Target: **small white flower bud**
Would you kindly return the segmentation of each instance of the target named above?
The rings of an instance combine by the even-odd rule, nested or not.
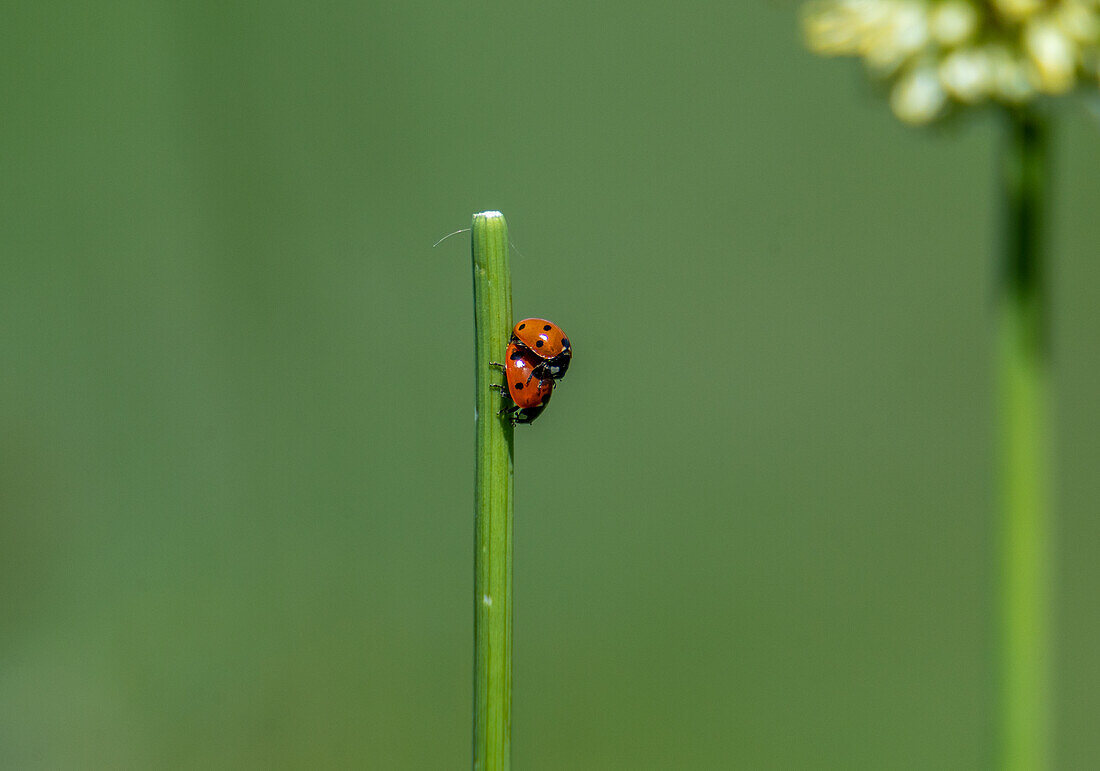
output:
[[[931,67],[922,66],[913,69],[901,76],[895,84],[890,96],[890,103],[895,115],[903,121],[914,124],[928,123],[938,115],[946,102],[947,96],[939,81],[935,70]]]
[[[900,0],[889,5],[889,13],[877,20],[876,27],[868,30],[864,37],[863,55],[869,66],[884,74],[894,71],[908,58],[923,48],[929,39],[927,6],[918,0]]]
[[[1074,84],[1077,55],[1077,46],[1050,17],[1035,17],[1027,23],[1024,35],[1025,47],[1034,64],[1039,76],[1039,86],[1042,91],[1049,93],[1062,93],[1070,89]]]
[[[951,95],[962,102],[973,103],[978,101],[988,94],[992,86],[992,66],[983,50],[968,48],[954,51],[943,60],[939,68],[940,81]]]
[[[979,20],[978,10],[970,3],[965,0],[946,0],[933,7],[930,16],[930,24],[932,35],[939,44],[946,46],[956,46],[968,41],[976,31]]]
[[[1018,21],[1028,17],[1041,9],[1043,5],[1043,0],[992,0],[994,6],[1001,15],[1008,21]]]
[[[1076,41],[1083,44],[1095,43],[1100,37],[1100,13],[1095,7],[1091,7],[1080,0],[1063,0],[1063,4],[1056,13],[1057,22],[1062,31]]]
[[[993,88],[997,96],[1009,103],[1020,103],[1033,96],[1036,90],[1037,75],[1032,64],[1025,60],[1017,60],[1007,48],[990,46],[988,50],[992,69]]]

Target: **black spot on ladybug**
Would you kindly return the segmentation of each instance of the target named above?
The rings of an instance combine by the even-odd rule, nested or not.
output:
[[[548,325],[544,325],[543,329],[544,331],[548,331],[551,329],[551,325],[547,324]]]
[[[524,386],[525,385],[521,382],[517,382],[514,387],[518,390],[522,390]]]
[[[540,348],[544,345],[544,341],[540,339],[536,341],[536,348]]]
[[[525,324],[520,324],[518,328],[519,329],[521,330],[525,328]]]
[[[511,361],[512,360],[516,360],[520,358],[521,358],[522,354],[519,350],[514,350],[510,356]]]
[[[568,338],[562,338],[562,342],[563,348],[569,348],[570,344]]]

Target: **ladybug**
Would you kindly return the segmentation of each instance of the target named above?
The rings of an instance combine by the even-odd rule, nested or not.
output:
[[[502,397],[509,397],[513,405],[502,408],[498,414],[509,416],[514,424],[528,424],[534,421],[546,407],[553,392],[554,380],[549,378],[540,378],[534,372],[540,360],[512,341],[506,348],[506,364],[491,363],[503,370],[505,385],[492,385],[491,388],[498,390]]]
[[[563,330],[555,324],[544,319],[530,318],[519,321],[514,327],[511,340],[513,344],[525,349],[533,354],[535,365],[533,376],[542,379],[560,379],[564,377],[570,363],[572,353],[570,343]]]

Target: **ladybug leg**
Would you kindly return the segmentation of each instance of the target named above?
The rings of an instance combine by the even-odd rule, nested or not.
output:
[[[513,414],[518,411],[519,407],[514,404],[510,406],[503,407],[498,411],[497,416],[507,416],[511,418],[514,424],[515,420]]]
[[[542,383],[548,380],[556,381],[564,377],[564,374],[559,374],[560,368],[554,366],[550,366],[549,363],[543,362],[532,368],[527,379],[527,385],[532,379],[537,377],[541,387]]]
[[[502,371],[502,373],[504,369],[504,365],[498,362],[491,362],[493,361],[489,362],[489,366],[492,367],[496,368]]]
[[[537,383],[539,388],[543,388],[545,383],[549,381],[552,385],[554,381],[551,379],[543,377],[541,373],[537,379]],[[538,370],[533,369],[527,378],[525,382],[525,386],[529,384],[532,379],[535,378],[536,372]]]
[[[555,384],[553,380],[549,380],[540,376],[537,380],[537,387],[542,389],[548,381],[551,385]],[[529,384],[535,373],[533,372],[529,374],[525,384]]]

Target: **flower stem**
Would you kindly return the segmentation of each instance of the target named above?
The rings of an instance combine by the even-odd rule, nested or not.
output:
[[[473,768],[477,771],[502,771],[510,768],[512,607],[513,424],[509,419],[497,415],[501,398],[490,386],[501,381],[489,362],[502,361],[512,326],[511,285],[506,221],[501,213],[489,211],[474,215],[472,228],[475,340],[475,404],[476,440],[475,521],[475,647]]]
[[[1042,257],[1042,212],[1047,171],[1047,133],[1041,117],[1031,110],[1020,109],[1009,112],[1009,126],[1003,161],[1004,211],[1004,238],[998,302],[1001,515],[1000,526],[1000,768],[1040,771],[1049,767],[1050,715],[1050,510],[1047,487],[1047,384],[1048,348],[1045,273]]]

